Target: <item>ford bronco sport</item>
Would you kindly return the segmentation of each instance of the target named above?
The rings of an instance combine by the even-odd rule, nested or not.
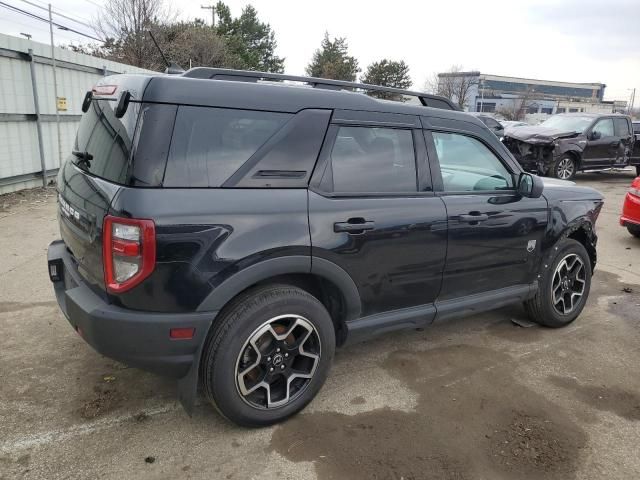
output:
[[[506,148],[484,124],[440,97],[370,85],[277,74],[196,68],[179,75],[123,75],[106,77],[86,95],[75,146],[58,177],[60,238],[48,250],[49,273],[59,305],[75,331],[99,352],[127,364],[179,379],[179,398],[189,412],[200,389],[225,417],[243,426],[275,424],[301,410],[317,394],[330,370],[336,346],[398,329],[421,326],[522,301],[532,320],[553,328],[570,324],[585,307],[596,259],[595,223],[604,201],[598,191],[553,179],[549,184],[523,170]],[[417,99],[419,103],[383,101],[364,93],[379,90]]]

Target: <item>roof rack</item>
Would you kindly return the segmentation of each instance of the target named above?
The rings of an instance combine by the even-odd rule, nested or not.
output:
[[[254,82],[261,80],[292,81],[305,83],[314,88],[334,90],[351,90],[356,89],[366,91],[382,92],[408,96],[417,97],[423,106],[451,110],[461,110],[458,106],[445,97],[390,87],[337,80],[273,73],[205,67],[195,67],[185,72],[182,76],[190,78],[224,80]]]

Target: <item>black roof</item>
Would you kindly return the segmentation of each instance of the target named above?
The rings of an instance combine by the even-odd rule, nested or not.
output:
[[[258,72],[247,72],[217,69],[194,68],[181,75],[156,75],[150,76],[141,101],[212,107],[247,109],[293,113],[303,109],[322,108],[384,112],[413,115],[422,115],[464,120],[469,118],[464,112],[453,110],[456,106],[446,98],[421,93],[368,85],[304,77],[296,77]],[[404,95],[419,97],[428,106],[378,99],[362,93],[343,89],[354,89],[390,91]],[[286,83],[279,81],[251,81],[243,77],[295,79],[308,85]],[[223,72],[222,79],[206,77],[212,72]],[[429,107],[429,103],[437,104],[444,101],[442,108]]]

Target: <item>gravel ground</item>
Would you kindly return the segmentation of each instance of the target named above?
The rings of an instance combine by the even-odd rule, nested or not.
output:
[[[617,224],[624,193],[634,176],[630,171],[579,175],[577,181],[603,191],[607,201],[598,222],[599,260],[588,305],[577,322],[561,330],[516,327],[510,319],[523,317],[520,306],[432,326],[422,331],[402,332],[340,350],[327,384],[304,413],[273,429],[246,430],[227,423],[202,400],[191,418],[178,405],[175,382],[125,366],[99,355],[75,335],[58,309],[46,271],[46,247],[57,235],[54,190],[37,189],[0,197],[0,446],[0,479],[112,478],[333,479],[627,479],[640,477],[640,378],[636,373],[640,358],[640,243]]]

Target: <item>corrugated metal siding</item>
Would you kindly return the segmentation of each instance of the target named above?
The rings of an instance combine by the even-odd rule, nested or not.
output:
[[[39,186],[42,180],[37,179],[24,181],[16,178],[14,183],[10,178],[41,171],[36,124],[33,119],[28,121],[0,121],[0,173],[0,194],[29,186]],[[63,161],[71,150],[78,125],[77,116],[82,114],[81,107],[85,93],[102,77],[98,70],[94,73],[68,68],[63,64],[57,63],[58,96],[67,98],[67,111],[59,112]],[[35,114],[29,62],[23,59],[0,56],[0,114]],[[56,47],[55,52],[57,62],[68,62],[75,65],[108,71],[112,73],[151,73],[146,70],[62,49]],[[55,115],[56,111],[52,66],[36,62],[35,65],[40,115]],[[49,45],[31,41],[21,38],[0,34],[0,49],[25,53],[31,48],[35,56],[50,58],[51,50]],[[56,122],[46,121],[42,123],[43,142],[46,169],[57,169],[59,165]]]

